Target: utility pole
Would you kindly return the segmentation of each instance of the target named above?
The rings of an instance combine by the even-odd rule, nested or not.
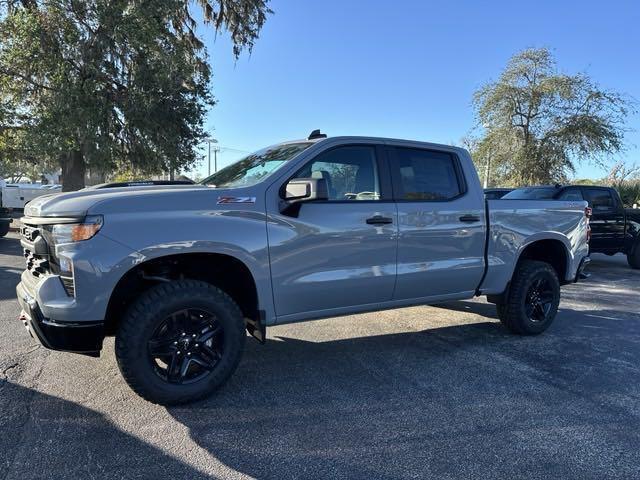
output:
[[[489,184],[490,167],[491,159],[491,154],[489,153],[487,157],[487,161],[485,171],[484,180],[484,184],[483,188],[488,188]]]
[[[216,146],[214,146],[214,173],[217,173],[218,170],[217,165],[217,154],[220,150],[220,147]]]
[[[491,147],[490,144],[488,149],[487,156],[487,161],[485,171],[484,180],[484,184],[483,188],[488,188],[489,184],[490,169],[491,159]],[[486,135],[489,135],[488,134],[490,130],[490,125],[487,123],[483,123],[482,126]]]
[[[218,140],[212,137],[208,137],[203,140],[208,143],[208,176],[212,175],[211,174],[211,145],[212,143],[217,144]],[[217,170],[217,153],[218,149],[216,146],[214,149],[216,172]]]

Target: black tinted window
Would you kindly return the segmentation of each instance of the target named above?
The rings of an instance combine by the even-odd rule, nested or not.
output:
[[[347,146],[334,149],[321,153],[313,160],[307,164],[295,174],[295,178],[322,178],[326,180],[330,200],[380,200],[380,189],[374,147],[366,146]]]
[[[406,148],[395,148],[397,166],[396,170],[399,174],[398,182],[400,190],[397,195],[400,199],[411,200],[419,200],[442,201],[452,199],[462,193],[461,182],[459,178],[454,157],[448,153]]]
[[[553,199],[553,196],[556,194],[557,190],[555,187],[527,187],[523,188],[520,188],[513,191],[504,196],[503,199],[507,199],[512,200],[517,199],[538,200]]]
[[[611,194],[608,190],[600,189],[586,189],[586,194],[589,205],[591,207],[595,210],[608,210],[613,209],[615,204],[613,198]]]
[[[509,193],[509,190],[485,190],[484,193],[486,199],[489,200],[501,199],[502,198],[507,194]]]
[[[581,201],[584,199],[580,190],[575,188],[571,188],[573,189],[567,189],[562,192],[558,197],[557,199],[560,200],[577,201]]]

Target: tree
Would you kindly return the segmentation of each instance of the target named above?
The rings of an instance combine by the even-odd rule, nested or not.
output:
[[[146,173],[171,172],[192,165],[198,158],[195,148],[205,137],[204,120],[207,109],[214,104],[209,85],[211,71],[204,45],[195,32],[197,22],[193,9],[201,8],[204,22],[229,32],[234,44],[233,52],[237,57],[243,49],[251,49],[268,14],[267,0],[151,0],[136,2],[125,0],[6,0],[0,2],[0,158],[16,155],[23,160],[61,166],[64,191],[84,187],[85,169],[109,170],[129,168]],[[10,132],[20,132],[20,149]]]
[[[476,92],[473,100],[479,126],[484,133],[473,142],[475,160],[483,170],[490,162],[490,177],[494,181],[513,186],[553,183],[566,180],[569,173],[574,172],[576,164],[587,161],[604,164],[608,156],[624,148],[625,118],[634,107],[634,102],[621,94],[603,89],[584,73],[569,75],[560,73],[549,49],[526,49],[512,57],[498,80],[485,85]]]
[[[626,182],[636,179],[640,176],[640,166],[634,163],[629,165],[621,161],[612,166],[605,180],[607,184],[612,186],[617,187]]]

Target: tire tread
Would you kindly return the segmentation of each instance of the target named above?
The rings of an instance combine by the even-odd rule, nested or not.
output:
[[[507,301],[501,304],[496,305],[498,316],[502,324],[508,329],[514,333],[521,335],[531,335],[540,333],[542,332],[531,331],[523,321],[520,313],[522,296],[526,294],[529,278],[543,270],[552,275],[558,281],[555,269],[549,264],[545,262],[534,260],[522,260],[519,264],[513,276],[507,297]]]
[[[232,364],[217,386],[221,385],[233,372],[241,359],[245,337],[245,328],[243,316],[239,307],[231,297],[220,289],[206,282],[195,280],[179,280],[158,285],[144,292],[129,308],[120,322],[116,336],[115,351],[118,366],[125,380],[135,393],[151,402],[164,405],[174,405],[194,401],[207,396],[211,393],[210,389],[199,394],[186,393],[182,395],[163,393],[158,392],[140,373],[137,363],[135,339],[140,333],[140,326],[149,320],[145,316],[149,310],[170,301],[175,301],[182,298],[186,300],[191,299],[195,295],[206,295],[207,299],[219,304],[231,314],[236,320],[233,324],[237,330],[233,332],[225,331],[225,335],[230,334],[235,339],[240,339],[234,347],[238,350]]]

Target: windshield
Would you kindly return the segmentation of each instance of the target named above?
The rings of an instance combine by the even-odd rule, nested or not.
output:
[[[203,180],[201,184],[219,188],[248,187],[256,184],[272,174],[288,161],[313,144],[312,142],[306,142],[302,143],[297,143],[283,144],[263,149],[253,153]]]
[[[547,199],[552,199],[557,191],[556,187],[539,187],[535,188],[523,188],[517,189],[509,193],[501,198],[505,200],[512,199],[527,199],[531,200],[538,199],[542,200]]]

